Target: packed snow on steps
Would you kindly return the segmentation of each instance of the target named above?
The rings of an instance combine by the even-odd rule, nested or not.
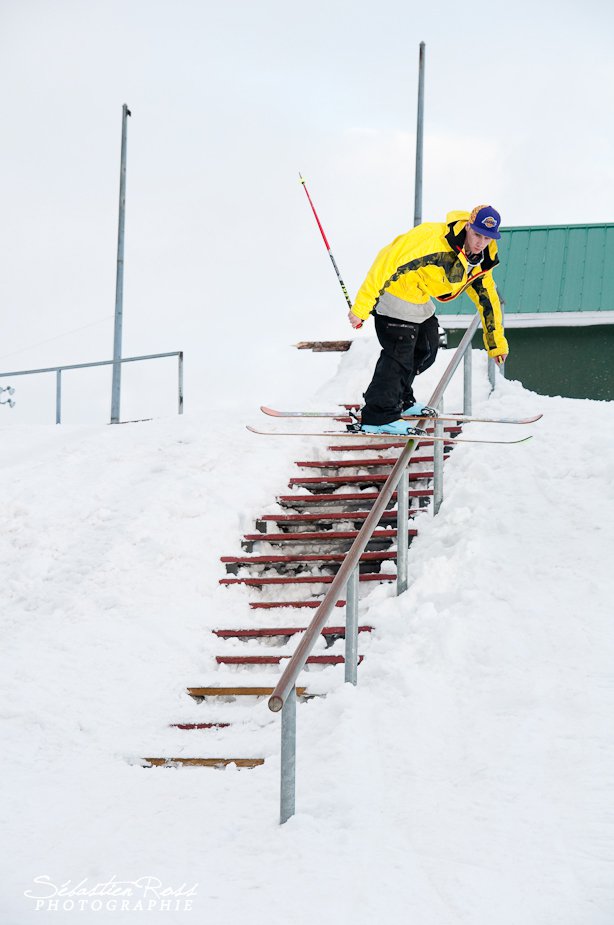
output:
[[[483,354],[476,354],[475,410],[504,415],[544,411],[530,444],[512,448],[469,445],[456,448],[446,466],[444,503],[438,518],[424,517],[410,556],[410,590],[398,600],[386,585],[369,589],[360,621],[373,623],[356,690],[340,684],[342,667],[308,674],[330,694],[299,707],[297,816],[278,827],[279,721],[263,704],[200,708],[183,692],[189,684],[214,683],[223,677],[276,678],[279,668],[242,674],[215,666],[215,655],[238,650],[209,633],[213,627],[270,623],[281,615],[247,610],[258,591],[220,588],[221,555],[240,551],[240,537],[285,487],[295,459],[319,452],[309,440],[262,441],[243,430],[248,417],[244,397],[237,395],[236,416],[213,414],[111,428],[3,428],[3,525],[0,542],[5,803],[3,813],[2,923],[37,923],[34,878],[45,876],[57,885],[155,877],[172,889],[199,883],[191,900],[200,919],[235,925],[248,910],[253,925],[290,918],[299,925],[348,921],[370,924],[374,917],[432,925],[512,925],[611,924],[614,907],[613,852],[614,749],[611,728],[614,699],[611,551],[614,541],[614,405],[540,397],[504,381],[489,402]],[[359,399],[378,344],[364,337],[341,359],[337,373],[315,393],[291,396],[316,408],[332,401]],[[239,750],[268,759],[254,771],[143,770],[136,761],[145,754],[212,755]],[[177,732],[167,723],[230,717],[240,725],[229,733]],[[135,913],[62,911],[61,901],[54,922],[131,920]],[[285,402],[282,383],[293,376],[295,351],[279,359],[279,394],[254,395],[254,404]],[[419,397],[427,399],[449,358],[443,354],[420,382]],[[462,372],[456,375],[447,407],[461,407]],[[565,433],[580,430],[595,437],[567,442]],[[185,922],[185,912],[168,912],[159,920]],[[291,616],[296,626],[312,615],[300,611]]]

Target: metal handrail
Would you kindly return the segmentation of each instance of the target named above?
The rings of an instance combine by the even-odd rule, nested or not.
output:
[[[273,713],[280,711],[324,626],[337,601],[341,596],[341,591],[359,560],[393,493],[402,474],[419,443],[420,437],[412,437],[407,442],[364,523],[341,565],[304,635],[296,651],[288,663],[268,702],[269,708]],[[470,343],[480,319],[477,314],[467,329],[448,366],[428,403],[434,408],[438,405],[453,375]]]
[[[397,595],[407,590],[408,514],[407,508],[409,483],[408,468],[410,460],[422,437],[409,438],[351,547],[347,553],[327,592],[305,632],[296,651],[289,661],[267,704],[272,712],[281,712],[281,764],[280,823],[284,823],[295,813],[296,731],[296,681],[324,627],[330,614],[346,586],[346,615],[345,682],[357,684],[358,601],[359,560],[395,490],[397,495]],[[429,401],[432,407],[441,408],[444,393],[461,360],[465,357],[464,386],[464,413],[471,414],[471,398],[466,389],[470,387],[471,341],[480,319],[476,313]],[[437,514],[443,495],[443,442],[435,443],[433,513]],[[436,421],[435,434],[443,437],[442,423]],[[426,417],[417,422],[423,424]]]
[[[61,375],[64,371],[114,365],[117,361],[121,364],[131,362],[143,361],[153,359],[173,357],[178,357],[178,413],[183,414],[183,350],[163,353],[122,358],[118,361],[113,360],[99,361],[77,364],[64,365],[42,368],[4,372],[0,372],[0,378],[11,378],[20,376],[49,373],[56,373],[56,424],[61,423]]]

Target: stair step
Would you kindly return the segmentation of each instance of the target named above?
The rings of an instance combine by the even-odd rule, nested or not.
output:
[[[370,451],[375,451],[391,449],[404,448],[407,442],[405,439],[397,442],[376,443],[372,441],[364,444],[359,444],[349,441],[341,445],[329,445],[326,449],[330,451],[339,452]],[[462,433],[461,428],[446,428],[444,436],[448,435],[451,441]],[[426,438],[420,441],[420,447],[425,448],[429,448],[434,446],[434,440]],[[445,444],[446,450],[450,450],[454,447],[451,442],[449,446]]]
[[[281,636],[291,636],[306,632],[306,627],[281,627],[277,628],[230,629],[213,630],[214,634],[223,639],[245,638],[249,639],[254,638]],[[321,636],[334,636],[345,637],[345,626],[331,626],[322,628]],[[362,625],[358,627],[358,632],[371,632],[374,628],[370,625]],[[313,606],[318,606],[320,602],[308,602]]]
[[[217,663],[221,665],[257,665],[261,666],[274,665],[279,665],[282,661],[291,659],[291,655],[282,655],[278,656],[266,655],[262,656],[216,656]],[[345,664],[345,658],[341,655],[317,655],[307,657],[306,664],[319,665],[330,665]],[[362,663],[364,656],[362,655],[358,655],[358,664]]]
[[[248,534],[244,536],[243,545],[251,546],[254,542],[287,543],[300,543],[313,541],[324,542],[332,542],[347,541],[355,539],[358,534],[359,530],[336,530],[321,531],[273,533],[262,533]],[[377,530],[372,534],[370,542],[382,540],[395,539],[397,535],[396,527]]]
[[[379,496],[379,492],[371,492],[336,493],[314,494],[299,494],[279,495],[276,500],[280,505],[291,507],[300,504],[314,505],[319,504],[334,504],[349,503],[361,501],[375,501]],[[433,489],[409,489],[408,498],[430,498],[433,494]],[[398,499],[396,490],[391,497],[391,501]]]
[[[340,445],[329,445],[326,449],[330,451],[339,452],[368,451],[374,451],[405,447],[407,440],[399,442],[392,442],[377,444],[372,442],[358,445],[353,442],[349,446],[348,444]],[[422,440],[420,445],[424,447],[430,446],[434,446],[434,440]]]
[[[371,511],[352,511],[324,512],[305,512],[293,514],[266,514],[258,518],[258,522],[271,522],[287,524],[305,522],[324,522],[365,520],[369,515]],[[383,520],[397,520],[397,509],[390,509],[382,512],[379,523]],[[413,528],[409,530],[409,535],[417,535],[417,530]],[[409,515],[415,514],[417,509],[410,510]]]
[[[240,768],[252,768],[264,764],[265,758],[179,758],[149,757],[142,760],[147,763],[145,766],[167,767],[188,766],[221,768],[233,764]]]
[[[274,687],[248,687],[244,686],[226,687],[191,687],[187,688],[187,693],[195,699],[199,699],[207,697],[241,697],[245,696],[268,697],[273,693]],[[307,696],[307,687],[297,687],[296,692],[297,696]]]
[[[296,461],[294,464],[301,468],[334,469],[351,468],[393,467],[396,463],[398,457],[380,457],[372,459],[318,460]],[[432,463],[434,460],[433,454],[428,456],[412,457],[410,463],[416,464],[425,463]]]
[[[323,601],[317,599],[313,600],[302,601],[250,602],[249,605],[250,609],[267,609],[290,608],[294,609],[307,608],[317,609]],[[340,600],[335,603],[334,607],[346,607],[346,600]]]
[[[269,542],[288,542],[328,541],[354,540],[358,534],[359,530],[332,530],[320,531],[315,531],[288,533],[268,533],[260,532],[253,534],[245,534],[244,539],[250,542],[264,541]],[[376,531],[372,534],[372,539],[381,539],[396,538],[397,532],[396,528],[387,528]]]
[[[276,555],[254,556],[247,555],[243,556],[221,556],[221,561],[227,565],[266,565],[312,563],[340,563],[344,561],[346,555],[340,552],[335,554],[316,554]],[[389,560],[396,559],[396,551],[375,551],[363,553],[360,558],[361,562]]]
[[[170,724],[171,728],[177,728],[183,730],[210,729],[223,728],[231,727],[231,724],[227,722],[214,722],[204,723],[176,723]]]
[[[284,584],[323,584],[332,583],[335,576],[331,575],[313,576],[289,576],[263,577],[227,578],[219,579],[219,584],[226,585],[241,584],[254,587],[265,585]],[[397,579],[396,574],[382,573],[378,573],[372,574],[368,573],[359,575],[359,582],[378,581],[392,581]]]
[[[294,477],[289,480],[289,487],[300,486],[336,485],[355,484],[384,484],[387,480],[389,476],[385,474],[372,474],[358,475],[334,476],[300,477]],[[416,472],[409,472],[408,477],[410,481],[424,480],[433,478],[433,470],[424,470]]]

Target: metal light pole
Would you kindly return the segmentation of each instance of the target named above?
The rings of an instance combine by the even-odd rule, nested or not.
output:
[[[423,163],[423,134],[424,112],[424,80],[425,58],[425,43],[421,42],[419,48],[419,70],[418,93],[417,126],[416,149],[415,190],[414,217],[414,227],[422,222],[422,185]]]
[[[111,423],[120,423],[121,368],[123,305],[124,236],[125,222],[126,177],[127,122],[127,118],[132,115],[126,103],[122,106],[122,129],[121,152],[119,211],[116,286],[113,363],[112,390]]]

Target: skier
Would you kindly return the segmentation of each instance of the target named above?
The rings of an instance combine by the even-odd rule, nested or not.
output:
[[[374,311],[376,333],[382,348],[371,382],[364,394],[365,404],[362,410],[362,431],[370,433],[407,434],[410,423],[399,418],[401,414],[432,416],[436,411],[416,401],[412,388],[414,377],[434,364],[439,342],[438,326],[433,300],[447,303],[466,291],[481,313],[484,345],[489,355],[500,365],[506,360],[509,350],[504,334],[500,301],[491,272],[499,262],[496,241],[500,236],[500,214],[490,205],[475,206],[471,213],[459,211],[449,213],[445,223],[423,223],[397,238],[381,250],[361,287],[349,312],[350,323],[357,329]]]

